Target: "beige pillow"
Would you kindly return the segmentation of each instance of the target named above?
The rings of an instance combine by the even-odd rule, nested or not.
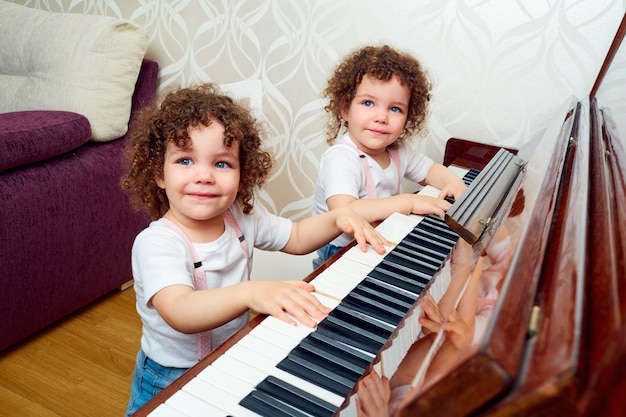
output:
[[[148,35],[144,29],[130,21],[110,17],[42,11],[0,0],[0,113],[27,110],[59,110],[72,111],[84,115],[90,122],[93,141],[107,141],[121,137],[127,132],[132,96],[142,60],[147,49]]]

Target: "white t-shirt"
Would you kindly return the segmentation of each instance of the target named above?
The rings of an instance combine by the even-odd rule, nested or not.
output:
[[[314,214],[328,212],[327,199],[335,195],[349,195],[361,200],[367,198],[366,177],[359,155],[364,154],[358,150],[346,132],[322,155],[314,195]],[[398,147],[398,155],[400,163],[400,179],[405,178],[417,183],[425,179],[434,162],[408,145]],[[389,197],[400,193],[397,167],[392,159],[390,164],[386,169],[382,169],[378,163],[369,156],[365,155],[371,169],[376,188],[378,198]],[[330,243],[333,245],[341,247],[345,246],[353,239],[352,235],[342,234]]]
[[[172,229],[162,222],[154,221],[136,237],[132,250],[132,269],[137,302],[137,309],[142,321],[142,331],[141,346],[146,355],[161,365],[169,367],[188,368],[198,362],[198,336],[194,334],[190,335],[176,331],[165,322],[150,303],[151,298],[160,290],[170,285],[182,284],[194,287],[192,256],[183,239]],[[247,242],[250,254],[245,254],[235,230],[225,222],[225,233],[213,242],[193,244],[201,260],[205,271],[208,289],[233,285],[247,280],[249,276],[248,265],[248,257],[252,256],[253,247],[265,250],[277,251],[285,246],[290,236],[292,225],[291,220],[270,214],[262,205],[256,204],[251,215],[244,215],[239,205],[232,205],[231,210]],[[250,314],[246,313],[240,317],[211,331],[212,350],[219,345],[244,325],[248,320]]]

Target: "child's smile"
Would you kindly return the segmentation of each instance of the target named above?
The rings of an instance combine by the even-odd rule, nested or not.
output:
[[[239,157],[239,146],[236,141],[231,147],[226,147],[223,142],[224,127],[214,120],[209,126],[200,126],[189,131],[190,145],[182,149],[172,143],[168,144],[165,158],[163,179],[158,180],[159,186],[165,189],[169,202],[170,209],[168,215],[184,225],[190,226],[196,222],[209,223],[222,226],[224,212],[234,203],[239,187],[240,174]]]
[[[343,112],[343,117],[348,123],[348,130],[351,138],[360,150],[374,157],[378,154],[384,153],[388,145],[396,141],[404,129],[407,117],[410,95],[408,87],[402,85],[397,77],[392,77],[389,81],[379,80],[366,75],[357,87],[355,96],[347,110]]]

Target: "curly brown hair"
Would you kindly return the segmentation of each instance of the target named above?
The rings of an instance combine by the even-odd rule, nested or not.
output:
[[[255,187],[262,187],[271,170],[273,161],[271,155],[262,149],[261,130],[259,123],[251,114],[249,110],[222,93],[217,86],[209,83],[202,85],[178,89],[167,94],[160,106],[149,106],[141,111],[138,119],[129,135],[125,157],[130,167],[120,180],[122,189],[131,192],[130,197],[132,206],[139,210],[146,210],[152,219],[157,219],[163,216],[170,206],[165,191],[157,185],[156,178],[162,178],[165,153],[168,143],[172,143],[181,149],[190,145],[189,130],[201,126],[208,126],[215,120],[224,126],[224,145],[230,148],[235,140],[239,143],[240,177],[240,188],[235,199],[242,204],[244,213],[249,214],[253,207]]]
[[[408,87],[410,91],[409,105],[406,124],[402,133],[394,145],[399,144],[422,128],[428,115],[428,106],[431,96],[430,92],[432,85],[418,60],[408,53],[401,52],[387,45],[380,46],[366,46],[352,52],[338,65],[328,81],[327,85],[322,95],[330,100],[324,108],[330,115],[326,130],[328,145],[333,144],[342,126],[347,127],[347,123],[342,116],[342,111],[347,110],[355,96],[357,88],[364,76],[369,76],[379,80],[389,81],[393,76],[397,76],[401,84]]]

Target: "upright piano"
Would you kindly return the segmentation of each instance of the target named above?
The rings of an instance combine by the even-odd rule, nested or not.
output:
[[[270,317],[259,316],[144,406],[135,416],[355,416],[359,381],[372,371],[393,379],[415,351],[421,352],[412,379],[399,399],[395,416],[623,416],[626,406],[626,284],[626,154],[611,111],[599,102],[601,83],[626,34],[626,15],[590,96],[580,101],[574,97],[565,101],[540,139],[508,152],[521,167],[501,193],[489,193],[476,201],[498,199],[489,218],[480,217],[481,234],[468,238],[466,227],[451,216],[446,221],[433,217],[393,215],[377,227],[395,246],[384,256],[371,253],[363,254],[352,243],[304,279],[313,283],[320,299],[334,310],[315,330],[290,326]],[[444,330],[428,336],[418,323],[427,292],[443,308],[459,308],[463,299],[472,299],[471,287],[477,292],[473,341],[450,357],[443,357],[448,336]],[[444,162],[462,176],[473,192],[480,192],[488,172],[503,152],[499,147],[460,139],[449,139]],[[420,193],[437,193],[427,187]],[[429,339],[421,350],[414,347]]]

